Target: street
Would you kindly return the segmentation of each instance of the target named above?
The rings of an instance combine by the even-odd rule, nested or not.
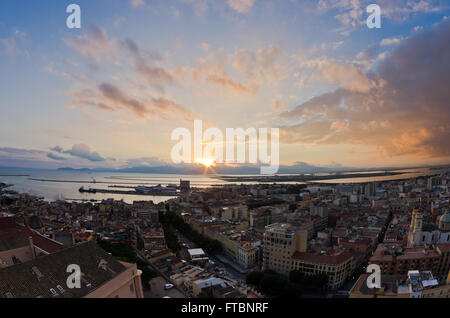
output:
[[[145,299],[146,298],[162,298],[166,296],[170,297],[171,298],[186,298],[178,289],[174,288],[169,289],[167,290],[164,288],[166,284],[171,283],[166,281],[163,277],[159,276],[150,281],[151,289],[152,290],[144,292]]]
[[[246,275],[239,272],[229,265],[220,261],[218,258],[210,255],[207,256],[214,262],[225,272],[224,275],[220,275],[224,278],[233,281],[231,282],[245,281],[245,277]],[[187,244],[189,248],[184,248],[180,251],[180,255],[187,256],[187,249],[192,249],[199,248],[198,245],[191,241],[177,230],[175,230],[176,235],[177,234],[180,244]],[[187,258],[184,259],[188,260]]]

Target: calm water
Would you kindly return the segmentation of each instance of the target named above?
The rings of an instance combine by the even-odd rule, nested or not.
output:
[[[135,187],[139,185],[145,185],[149,186],[161,184],[163,185],[174,184],[179,184],[180,179],[190,180],[193,187],[207,187],[213,185],[226,184],[230,184],[230,182],[223,181],[213,176],[195,175],[156,174],[134,173],[104,172],[65,171],[51,170],[11,169],[0,168],[0,182],[14,184],[10,189],[20,192],[24,192],[43,197],[47,200],[52,201],[60,199],[69,201],[74,200],[100,200],[110,198],[118,200],[122,199],[126,202],[131,203],[136,200],[151,200],[156,203],[162,202],[172,198],[165,196],[150,196],[98,193],[94,194],[86,193],[81,194],[78,190],[82,185],[86,188],[107,189],[111,190],[110,186],[116,185],[123,187]],[[347,173],[349,177],[344,179],[323,180],[323,182],[330,183],[344,183],[367,182],[394,180],[416,177],[423,175],[435,174],[447,171],[449,169],[439,170],[431,170],[427,168],[415,169],[400,170],[402,174],[393,176],[354,178],[350,176],[356,172]],[[32,179],[53,180],[49,181],[30,180]],[[133,190],[127,188],[119,189],[117,190]],[[10,176],[12,175],[29,175],[27,176]],[[292,184],[296,182],[285,182]]]
[[[131,195],[104,193],[79,193],[79,187],[89,188],[115,190],[115,189],[128,191],[133,189],[124,187],[135,187],[139,185],[145,185],[149,186],[156,185],[179,184],[180,179],[191,180],[191,186],[198,187],[205,187],[216,184],[224,184],[219,180],[205,176],[191,175],[149,174],[136,173],[96,172],[41,170],[13,169],[4,169],[0,168],[0,182],[15,185],[9,189],[20,192],[24,192],[43,197],[47,200],[52,201],[60,199],[69,201],[74,200],[92,199],[99,200],[111,198],[118,200],[122,199],[126,202],[131,203],[136,200],[151,200],[156,203],[162,202],[170,199],[172,197],[164,196],[153,196]],[[110,188],[113,184],[125,188]],[[28,176],[5,176],[3,175],[20,175],[30,175]],[[30,180],[32,179],[53,180],[51,181]]]

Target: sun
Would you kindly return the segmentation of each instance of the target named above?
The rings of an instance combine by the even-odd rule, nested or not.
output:
[[[205,166],[207,168],[214,166],[215,160],[211,158],[203,158],[201,159],[197,159],[196,162],[201,164]]]

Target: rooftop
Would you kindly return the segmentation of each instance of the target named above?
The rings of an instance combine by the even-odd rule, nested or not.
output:
[[[0,270],[0,297],[31,298],[49,298],[53,297],[68,298],[72,297],[77,298],[83,297],[113,278],[126,269],[125,265],[116,260],[95,243],[91,242],[87,242],[55,253],[39,257],[37,259],[5,268]],[[81,267],[82,275],[82,279],[81,288],[75,288],[71,289],[67,287],[66,281],[68,277],[67,267],[72,264],[76,264]],[[101,262],[107,265],[103,267],[99,265]]]

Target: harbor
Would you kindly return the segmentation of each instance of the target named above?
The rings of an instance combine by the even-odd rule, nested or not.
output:
[[[147,186],[141,185],[136,187],[128,186],[124,186],[112,185],[108,186],[109,189],[86,188],[83,186],[79,188],[79,193],[90,193],[94,194],[99,193],[120,194],[125,195],[132,195],[155,196],[171,196],[171,197],[180,195],[180,190],[183,184],[183,181],[180,181],[180,186],[170,184],[166,186],[159,184],[156,186]]]

